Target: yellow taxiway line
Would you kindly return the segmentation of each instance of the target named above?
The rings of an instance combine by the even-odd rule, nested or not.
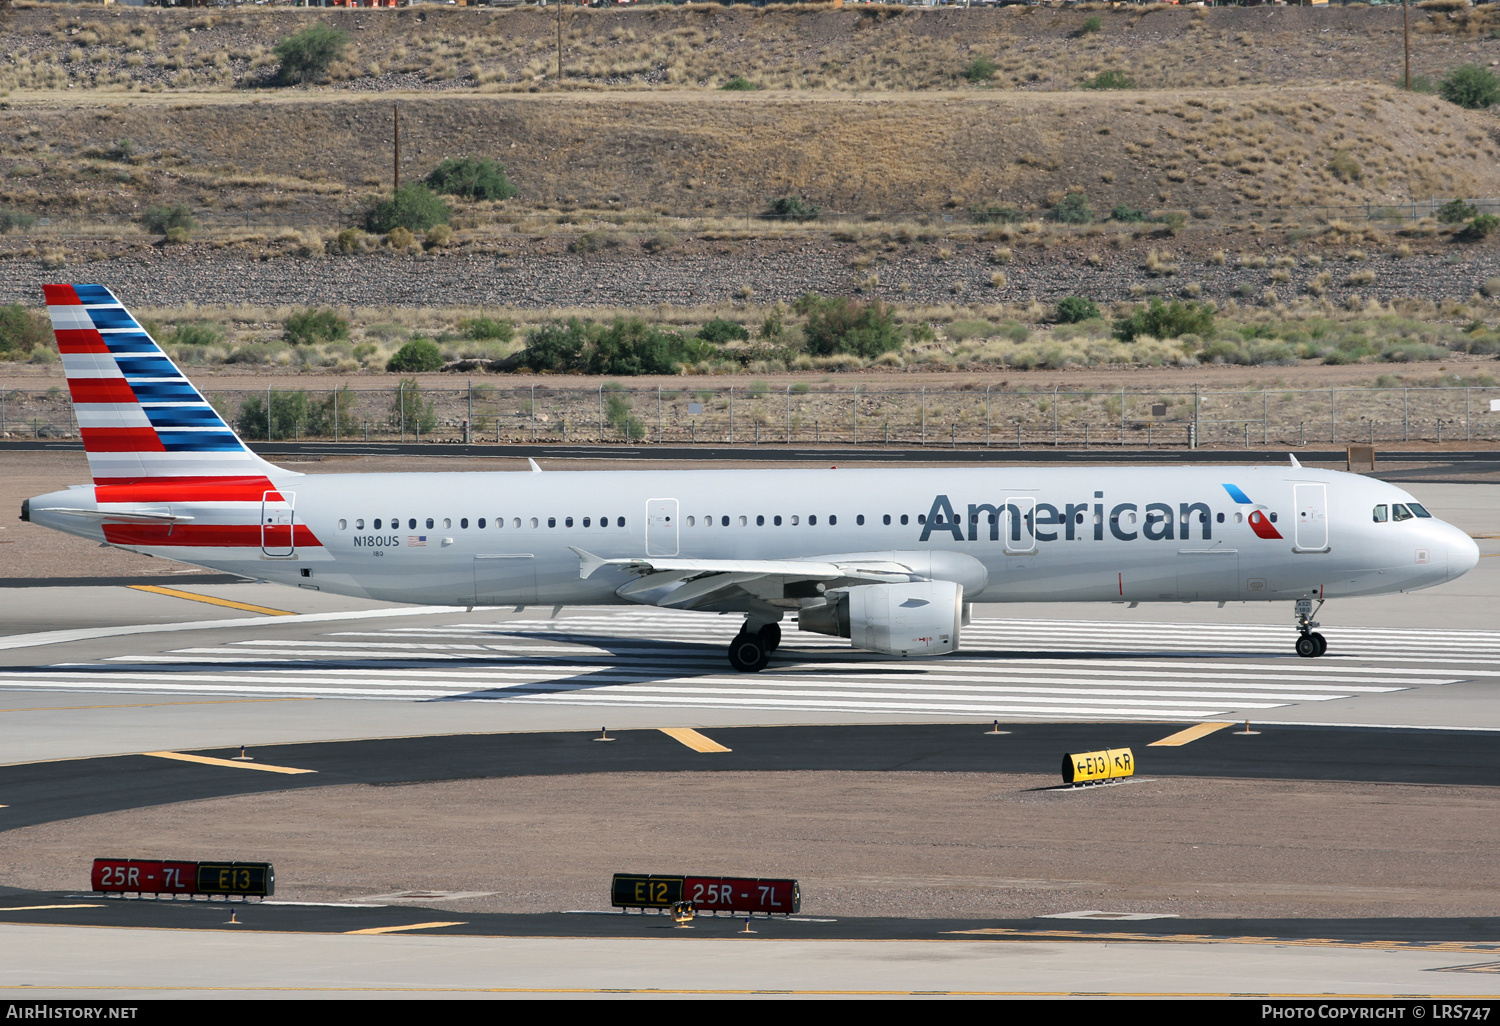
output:
[[[345,931],[345,935],[380,935],[419,930],[465,925],[464,921],[444,922],[433,922]]]
[[[297,615],[293,612],[207,596],[165,587],[150,585],[135,585],[128,588],[136,590],[251,612],[274,616],[282,616]]]
[[[716,742],[692,728],[659,728],[662,732],[697,752],[708,753],[730,752],[731,749]]]
[[[240,769],[246,769],[285,774],[304,774],[318,772],[314,770],[285,767],[259,763],[247,760],[232,760],[166,751],[142,753],[148,756],[200,764]]]
[[[1171,747],[1182,746],[1207,735],[1235,724],[1227,722],[1204,722],[1190,727],[1149,744],[1148,747]]]

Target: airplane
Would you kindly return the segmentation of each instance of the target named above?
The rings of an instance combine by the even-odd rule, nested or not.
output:
[[[956,652],[974,603],[1277,601],[1293,603],[1296,654],[1313,659],[1328,649],[1314,616],[1326,599],[1411,591],[1448,582],[1478,565],[1476,542],[1393,485],[1360,475],[1290,466],[908,468],[543,472],[533,459],[529,471],[306,475],[274,466],[251,451],[111,292],[101,285],[43,287],[93,480],[23,502],[20,519],[137,552],[280,584],[378,600],[473,607],[632,604],[743,615],[727,654],[736,671],[759,672],[780,644],[782,619],[794,616],[799,630],[850,639],[852,647],[903,658]]]

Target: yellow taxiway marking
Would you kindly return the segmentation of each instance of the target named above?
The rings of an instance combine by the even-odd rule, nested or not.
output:
[[[697,752],[707,753],[730,752],[731,749],[716,742],[692,728],[660,728],[661,732],[669,736]]]
[[[134,585],[131,589],[210,604],[245,611],[274,616],[297,615],[292,612],[219,598],[211,597],[165,587],[150,585]]]
[[[1195,725],[1151,743],[1147,747],[1171,747],[1182,746],[1207,735],[1235,724],[1226,722],[1208,722]]]
[[[465,925],[463,921],[446,922],[441,921],[423,923],[362,929],[344,932],[348,935],[379,935],[410,931]]]
[[[140,753],[147,756],[208,765],[286,774],[298,774],[315,773],[315,770],[277,766],[253,762],[217,758],[166,751]]]
[[[0,907],[0,913],[19,911],[83,908],[105,907],[100,903],[78,903],[76,904],[55,904],[26,906]]]

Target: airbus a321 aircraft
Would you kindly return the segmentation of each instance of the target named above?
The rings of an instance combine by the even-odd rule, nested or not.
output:
[[[1299,656],[1320,657],[1328,647],[1313,618],[1315,600],[1417,590],[1457,578],[1478,563],[1476,542],[1390,484],[1357,475],[1289,466],[822,470],[710,470],[542,473],[533,461],[531,472],[306,475],[278,468],[252,453],[108,289],[97,285],[47,285],[45,293],[94,482],[29,499],[20,518],[138,552],[283,584],[381,600],[446,605],[644,605],[745,614],[728,659],[739,671],[760,671],[780,642],[782,618],[794,615],[799,629],[851,639],[852,646],[903,658],[957,651],[972,603],[1270,601],[1293,602]]]

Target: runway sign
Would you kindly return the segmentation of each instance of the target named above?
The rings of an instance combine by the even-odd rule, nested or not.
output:
[[[623,908],[650,908],[669,909],[679,902],[690,902],[696,911],[792,914],[800,911],[800,886],[796,880],[778,879],[704,877],[698,876],[659,876],[616,873],[612,882],[612,906]]]
[[[1062,779],[1065,784],[1096,782],[1132,776],[1134,769],[1133,755],[1129,748],[1076,754],[1064,754],[1062,762]]]
[[[269,897],[274,893],[274,867],[268,863],[227,862],[215,863],[99,858],[94,861],[91,877],[92,890],[101,893],[138,893]]]

